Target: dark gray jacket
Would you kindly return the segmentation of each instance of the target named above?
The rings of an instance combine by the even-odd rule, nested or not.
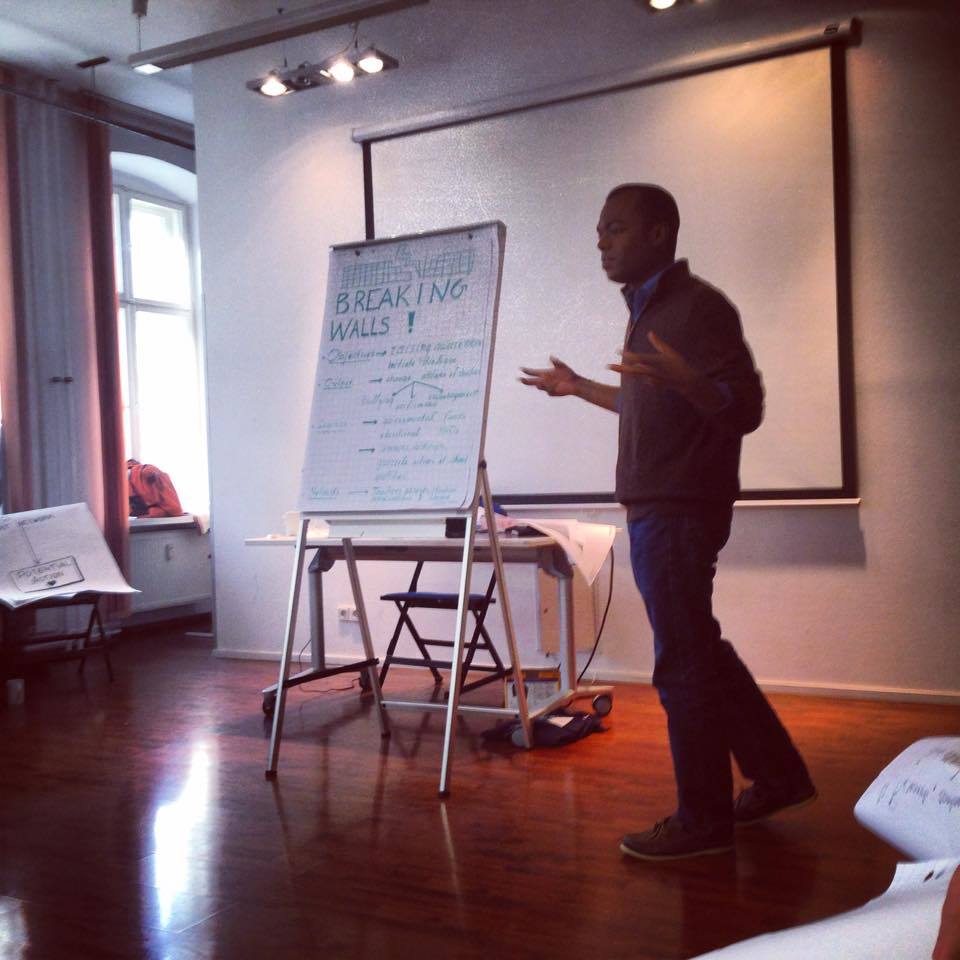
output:
[[[660,277],[654,294],[639,317],[630,319],[624,349],[636,352],[654,351],[646,336],[651,330],[723,389],[729,401],[717,414],[706,415],[673,390],[649,385],[636,376],[622,376],[616,498],[628,507],[628,514],[641,512],[655,502],[707,502],[731,505],[739,493],[739,464],[742,436],[758,428],[763,414],[763,389],[750,352],[744,340],[738,312],[720,291],[690,273],[685,259],[677,262]]]

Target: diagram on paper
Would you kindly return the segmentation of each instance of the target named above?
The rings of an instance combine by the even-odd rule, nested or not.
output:
[[[83,582],[84,578],[75,557],[69,556],[44,561],[39,555],[30,535],[31,531],[42,519],[19,519],[14,526],[19,531],[34,562],[30,565],[9,572],[17,589],[25,593],[49,590]]]

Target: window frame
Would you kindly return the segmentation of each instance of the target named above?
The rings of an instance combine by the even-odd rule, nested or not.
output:
[[[121,358],[126,371],[127,407],[129,414],[129,448],[126,455],[142,461],[140,446],[138,381],[136,363],[136,312],[142,310],[186,319],[192,335],[197,378],[202,392],[204,380],[201,364],[201,349],[197,305],[195,252],[193,241],[190,203],[120,184],[114,183],[112,192],[118,199],[121,277],[117,278],[117,300],[118,312],[123,314],[125,358]],[[185,307],[166,302],[137,298],[133,295],[131,243],[130,238],[130,199],[138,199],[177,210],[181,213],[188,275],[189,305]],[[203,409],[198,411],[198,425],[203,433],[202,444],[205,451],[206,443]]]

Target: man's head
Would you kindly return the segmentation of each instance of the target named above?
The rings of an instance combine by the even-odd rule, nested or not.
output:
[[[679,224],[679,214],[675,200],[665,189],[652,184],[630,183],[617,186],[608,194],[597,225],[598,247],[601,252],[601,265],[610,280],[620,283],[641,283],[674,261]]]

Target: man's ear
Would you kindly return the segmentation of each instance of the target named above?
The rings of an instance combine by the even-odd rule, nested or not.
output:
[[[653,246],[661,246],[667,241],[668,233],[668,228],[665,223],[661,222],[653,225],[649,231],[649,238]]]

